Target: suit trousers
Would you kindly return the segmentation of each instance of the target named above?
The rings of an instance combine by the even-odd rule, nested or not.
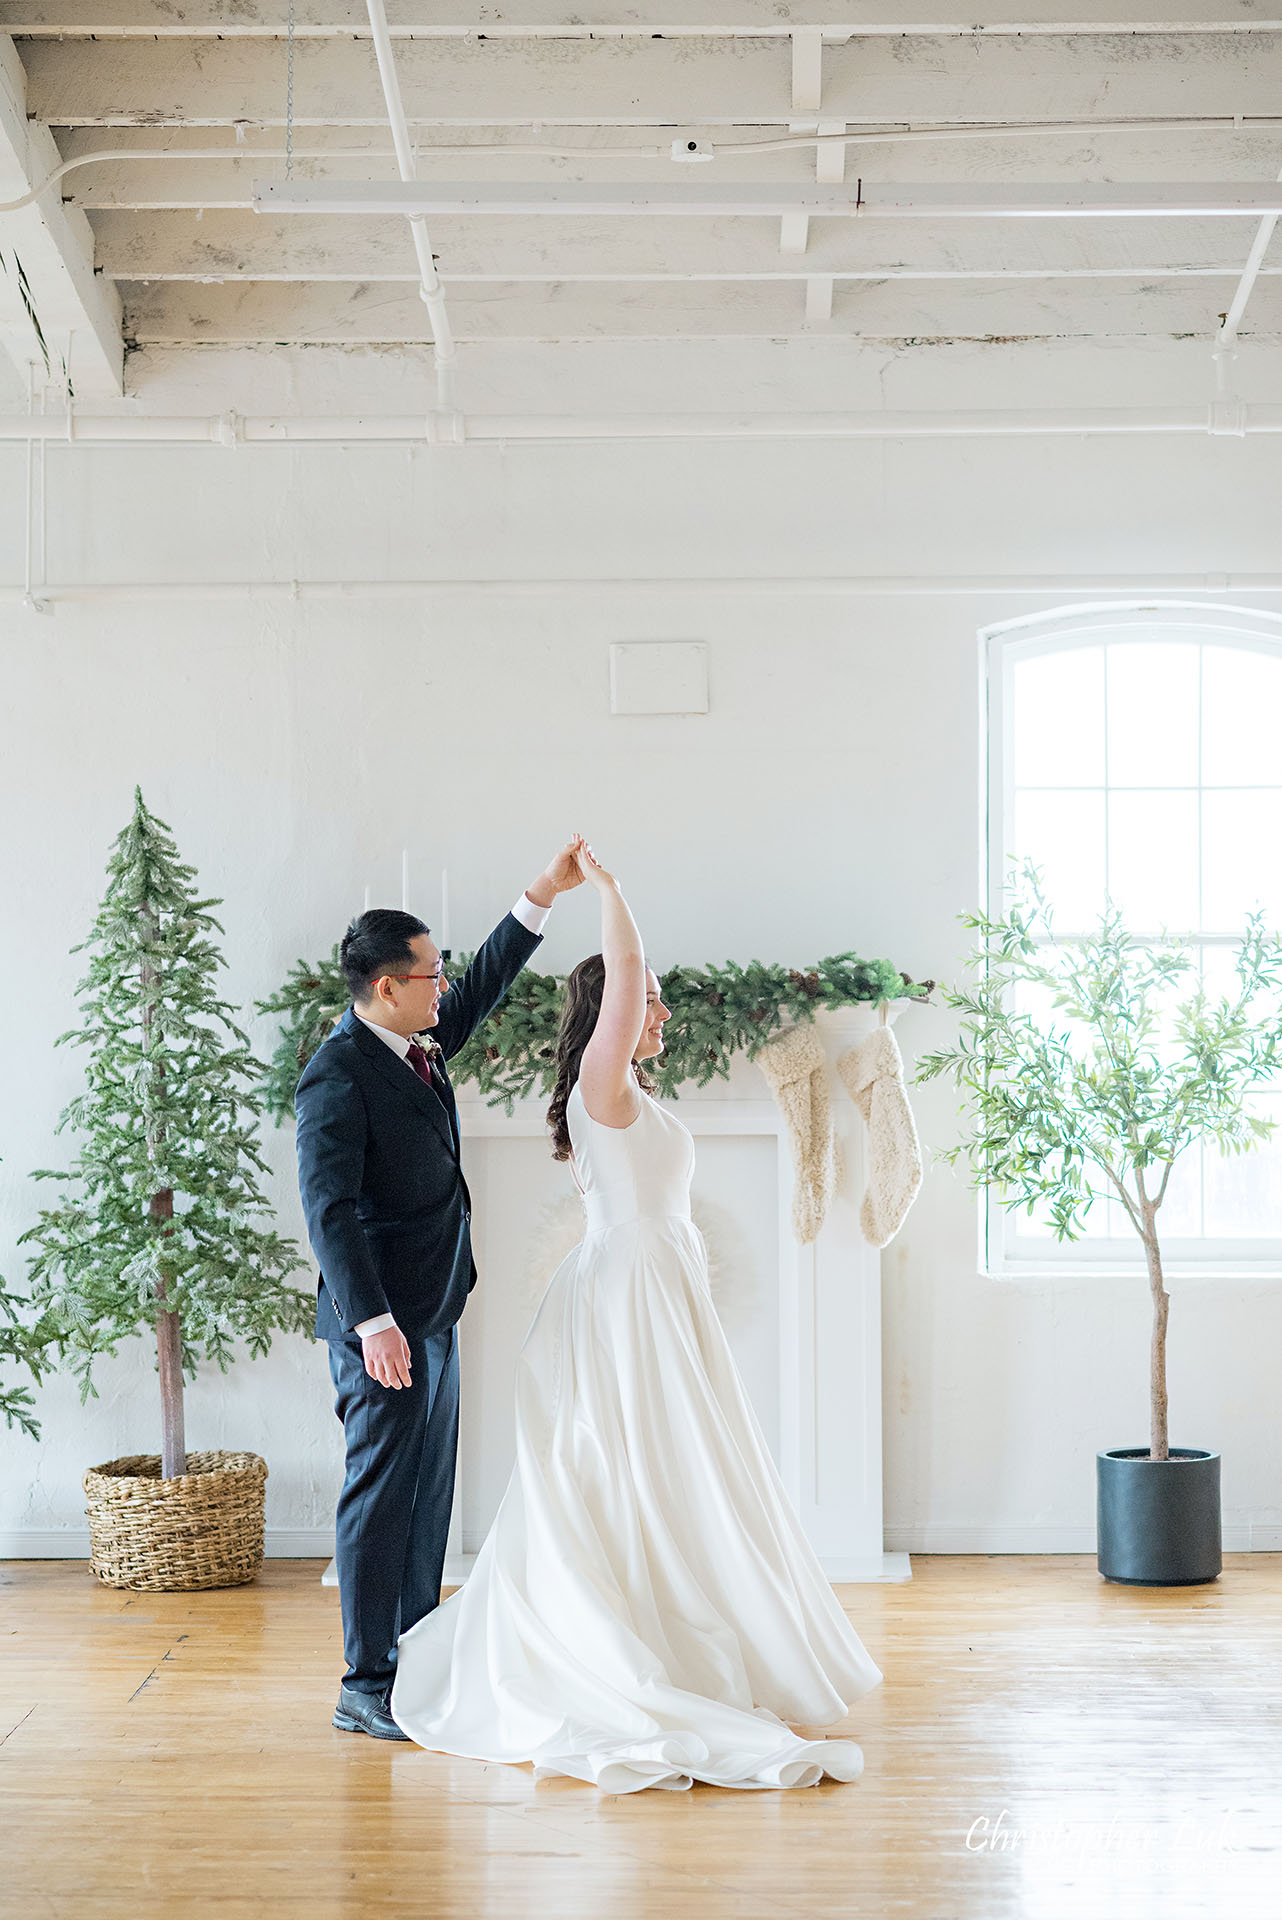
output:
[[[381,1386],[365,1370],[360,1339],[354,1334],[328,1342],[331,1375],[336,1392],[335,1411],[343,1424],[346,1444],[345,1476],[336,1511],[336,1548],[346,1665],[345,1686],[381,1694],[394,1680],[397,1637],[439,1604],[455,1480],[459,1408],[459,1377],[457,1327],[439,1333],[409,1338],[411,1386],[397,1389]]]

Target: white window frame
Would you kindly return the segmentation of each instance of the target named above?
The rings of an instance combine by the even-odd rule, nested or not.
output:
[[[991,625],[979,631],[985,727],[981,763],[982,831],[980,891],[990,917],[1000,916],[1008,849],[1013,845],[1013,795],[1008,775],[1013,749],[1010,678],[1014,665],[1035,655],[1100,644],[1128,629],[1159,627],[1203,644],[1222,644],[1282,657],[1282,616],[1234,605],[1150,598],[1056,609]],[[1055,1277],[1145,1276],[1146,1268],[1138,1236],[1035,1242],[1017,1231],[1025,1212],[1003,1205],[990,1189],[983,1190],[979,1212],[979,1269],[985,1277],[1016,1280]],[[1186,1241],[1162,1250],[1165,1277],[1282,1279],[1282,1238]],[[1227,939],[1211,937],[1202,944],[1237,944]]]

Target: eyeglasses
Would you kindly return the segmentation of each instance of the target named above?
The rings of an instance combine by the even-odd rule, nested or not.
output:
[[[435,970],[429,973],[404,975],[398,974],[389,974],[380,977],[390,978],[404,982],[419,980],[440,980],[443,972],[443,966],[438,966]]]

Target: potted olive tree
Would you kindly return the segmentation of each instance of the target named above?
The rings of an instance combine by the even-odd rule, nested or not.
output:
[[[1215,1579],[1221,1568],[1219,1453],[1168,1444],[1166,1348],[1169,1305],[1158,1222],[1175,1161],[1198,1141],[1214,1141],[1222,1153],[1246,1151],[1271,1135],[1274,1124],[1249,1111],[1248,1089],[1282,1068],[1282,940],[1265,935],[1260,914],[1250,915],[1235,957],[1236,987],[1214,999],[1199,985],[1171,1009],[1172,988],[1197,967],[1194,956],[1180,944],[1144,945],[1129,936],[1115,907],[1087,937],[1056,941],[1038,870],[1026,862],[1005,917],[961,916],[982,938],[967,964],[978,977],[970,992],[945,991],[946,1003],[963,1014],[958,1046],[926,1055],[917,1063],[917,1084],[947,1072],[967,1095],[971,1134],[940,1157],[969,1159],[973,1188],[991,1187],[1010,1208],[1045,1206],[1057,1239],[1078,1239],[1090,1206],[1107,1194],[1116,1198],[1141,1242],[1153,1305],[1149,1365],[1150,1444],[1102,1451],[1097,1457],[1098,1566],[1105,1578],[1130,1584],[1193,1584]],[[1035,1014],[1015,1007],[1017,990],[1041,1005]]]
[[[237,1584],[253,1578],[262,1558],[265,1463],[254,1453],[186,1452],[183,1389],[202,1356],[226,1371],[237,1339],[261,1356],[277,1330],[307,1330],[313,1303],[288,1280],[304,1264],[295,1245],[268,1225],[257,1133],[261,1102],[254,1090],[263,1072],[217,990],[216,900],[200,899],[164,823],[151,816],[137,791],[132,818],[114,845],[103,902],[86,946],[93,955],[78,990],[84,1022],[59,1040],[88,1048],[85,1090],[67,1106],[59,1125],[74,1132],[80,1147],[70,1171],[37,1173],[37,1179],[70,1182],[73,1194],[23,1236],[38,1249],[31,1267],[31,1304],[57,1334],[60,1356],[80,1376],[82,1401],[93,1392],[93,1363],[129,1336],[145,1332],[156,1340],[161,1455],[133,1455],[90,1470],[86,1477],[94,1573],[109,1585],[177,1590]]]

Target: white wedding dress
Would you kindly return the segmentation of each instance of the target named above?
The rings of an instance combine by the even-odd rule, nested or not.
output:
[[[566,1774],[616,1794],[649,1787],[783,1788],[859,1778],[863,1754],[851,1739],[807,1740],[789,1729],[832,1725],[882,1677],[836,1600],[792,1510],[734,1363],[709,1292],[705,1244],[690,1217],[692,1137],[672,1113],[645,1095],[637,1121],[619,1130],[591,1120],[576,1084],[566,1114],[587,1212],[585,1237],[554,1274],[525,1339],[516,1370],[516,1466],[466,1585],[400,1637],[391,1713],[421,1747],[489,1761],[534,1762],[536,1776]]]

